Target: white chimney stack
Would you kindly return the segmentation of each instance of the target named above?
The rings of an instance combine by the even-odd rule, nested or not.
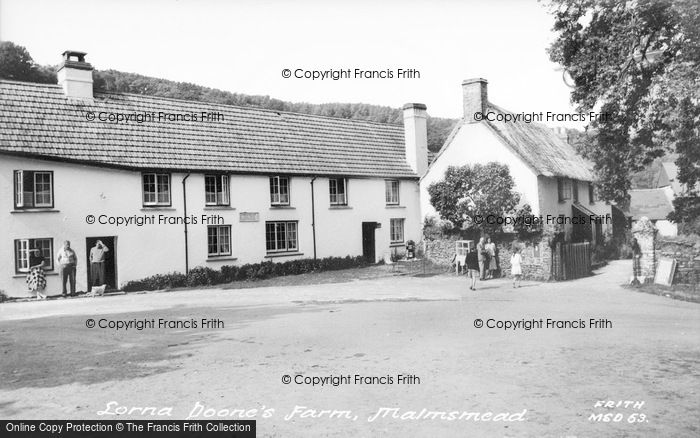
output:
[[[487,112],[488,99],[487,90],[487,80],[482,78],[475,78],[462,81],[464,117],[468,123],[474,123],[480,121],[475,119],[474,114],[478,112],[484,114]]]
[[[93,78],[92,74],[93,66],[85,61],[86,52],[72,51],[68,50],[62,53],[63,61],[57,71],[58,84],[62,87],[66,96],[70,98],[85,99],[93,99]]]
[[[403,113],[405,137],[405,153],[406,159],[411,168],[417,173],[419,177],[424,175],[428,167],[427,128],[427,109],[426,105],[418,103],[408,103],[403,106]]]

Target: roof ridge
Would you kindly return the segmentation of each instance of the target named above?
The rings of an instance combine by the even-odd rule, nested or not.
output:
[[[53,84],[36,82],[26,81],[20,81],[1,78],[0,79],[0,83],[4,83],[15,84],[24,85],[45,86],[55,88],[62,88],[57,84]]]
[[[219,105],[224,107],[237,108],[249,110],[250,109],[281,114],[289,114],[333,120],[341,120],[350,121],[356,123],[364,123],[382,126],[399,127],[403,126],[399,124],[384,123],[367,120],[338,117],[326,116],[290,111],[269,109],[255,106],[247,106],[228,104],[216,102],[199,100],[191,100],[168,97],[164,97],[144,94],[119,92],[105,91],[98,91],[97,94],[108,95],[114,95],[131,96],[156,100],[163,100],[188,103],[193,102],[197,103]]]
[[[162,100],[176,102],[189,103],[193,102],[196,103],[217,105],[225,107],[236,108],[248,110],[256,110],[281,114],[289,114],[332,120],[343,120],[355,123],[360,123],[383,126],[402,128],[403,124],[393,123],[385,123],[361,119],[326,116],[292,111],[277,110],[255,106],[243,106],[203,100],[192,100],[135,93],[107,91],[97,91],[96,94],[103,95],[130,96],[155,100]],[[36,86],[38,87],[47,86],[54,88],[62,88],[57,84],[52,84],[33,82],[14,81],[5,79],[0,79],[0,83],[5,83]],[[308,102],[290,102],[293,103],[306,103]],[[363,104],[357,103],[349,102],[349,104]],[[323,105],[321,104],[313,104],[309,103],[311,105]]]

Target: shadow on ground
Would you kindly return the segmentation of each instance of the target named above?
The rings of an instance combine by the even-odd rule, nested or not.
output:
[[[241,327],[253,320],[272,318],[286,313],[316,311],[312,308],[262,306],[258,307],[212,308],[179,308],[119,314],[84,316],[52,317],[0,323],[0,389],[6,390],[30,387],[52,387],[74,383],[88,384],[118,380],[125,380],[157,374],[179,368],[183,360],[194,355],[200,346],[222,340],[221,330],[201,329],[201,319],[218,318],[224,322],[227,331]],[[109,321],[150,320],[155,318],[156,328],[159,319],[188,321],[192,319],[198,322],[198,329],[165,329],[123,330],[87,328],[86,321],[89,317],[97,321],[103,318]]]

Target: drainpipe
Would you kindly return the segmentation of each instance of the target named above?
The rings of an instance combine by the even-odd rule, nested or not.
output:
[[[185,240],[184,238],[185,248],[185,275],[187,275],[189,271],[188,248],[188,237],[187,212],[186,189],[186,181],[190,175],[189,173],[182,179],[183,193],[183,208],[184,210],[183,215],[185,219],[184,224],[184,234]]]
[[[315,261],[317,257],[316,244],[316,240],[315,217],[315,210],[314,187],[314,181],[318,178],[314,176],[311,180],[310,184],[311,186],[311,195],[312,207],[311,205],[312,213],[312,226],[313,248],[313,258]]]

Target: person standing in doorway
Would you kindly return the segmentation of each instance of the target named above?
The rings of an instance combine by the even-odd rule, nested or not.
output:
[[[486,270],[488,266],[487,262],[488,254],[485,245],[485,241],[484,237],[481,237],[477,245],[476,252],[477,250],[478,263],[480,275],[480,279],[484,280],[486,276]]]
[[[477,252],[473,246],[466,256],[465,263],[467,268],[468,276],[468,281],[470,281],[470,290],[476,290],[477,279],[479,276],[479,264]]]
[[[90,250],[91,286],[100,286],[105,284],[105,256],[109,249],[101,240],[97,240],[95,246]]]
[[[75,294],[76,269],[77,263],[77,256],[74,250],[70,246],[70,241],[65,241],[62,247],[58,252],[57,256],[57,260],[59,267],[59,271],[61,275],[62,289],[63,298],[67,296],[66,281],[70,282],[70,292],[71,296]]]
[[[511,273],[513,276],[513,288],[520,287],[520,285],[522,274],[522,257],[520,253],[520,248],[513,248],[513,253],[510,260],[511,266]]]

